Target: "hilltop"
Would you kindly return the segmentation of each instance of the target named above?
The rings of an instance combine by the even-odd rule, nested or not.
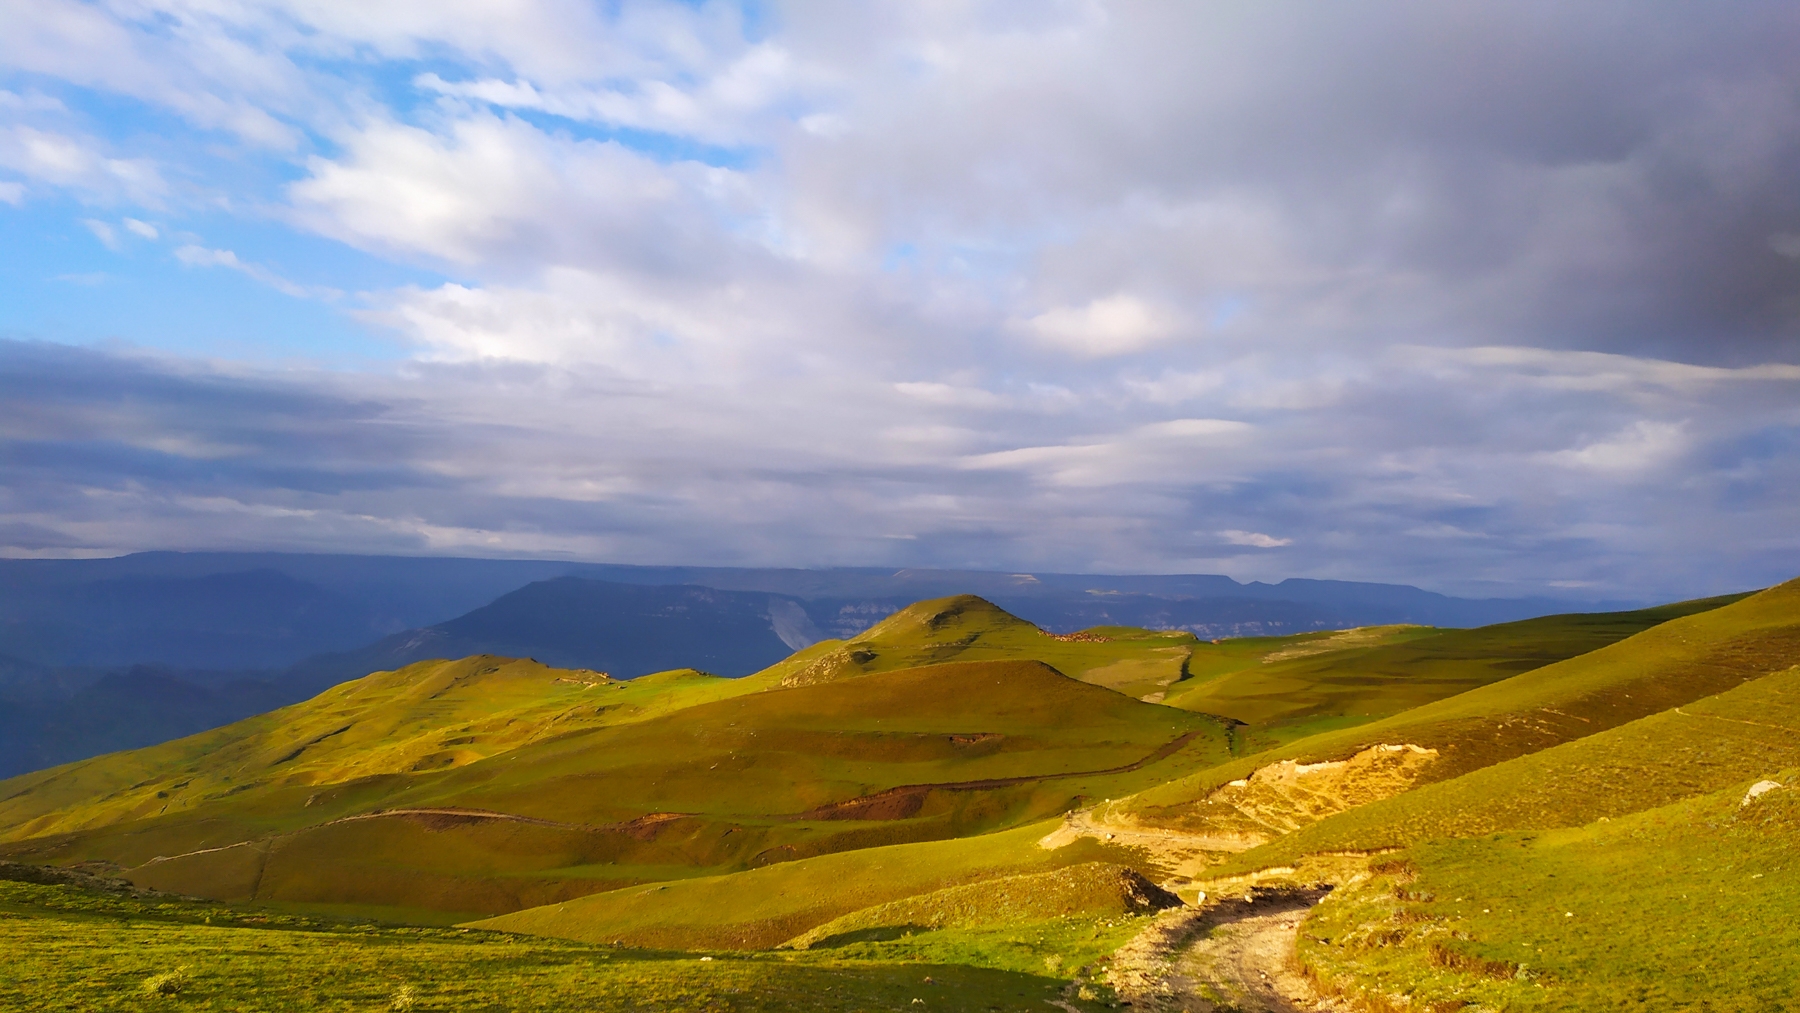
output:
[[[1797,901],[1775,874],[1800,742],[1800,581],[1761,592],[1619,613],[1551,616],[1466,631],[1399,625],[1214,642],[1186,633],[1111,626],[1054,634],[972,594],[917,601],[850,637],[817,642],[743,679],[679,668],[634,679],[492,655],[421,661],[343,683],[310,700],[193,737],[0,781],[0,858],[106,872],[138,887],[212,899],[279,918],[367,918],[565,939],[568,946],[749,954],[779,949],[806,967],[851,968],[836,986],[871,1003],[895,962],[930,961],[934,980],[962,980],[990,1006],[1045,996],[1083,1013],[1122,999],[1154,1007],[1156,988],[1185,988],[1148,956],[1232,919],[1291,933],[1258,912],[1299,912],[1334,884],[1333,897],[1304,918],[1299,952],[1315,984],[1356,1002],[1411,991],[1440,1005],[1476,998],[1497,1008],[1599,1009],[1660,960],[1685,960],[1694,972],[1665,983],[1672,1003],[1724,987],[1778,1006],[1800,983],[1740,975],[1744,955],[1699,954],[1677,934],[1626,931],[1687,891],[1725,889],[1759,919],[1781,918]],[[1609,906],[1600,888],[1626,860],[1684,856],[1658,880],[1617,891],[1618,907],[1565,925],[1532,898],[1553,889],[1558,908]],[[50,932],[72,894],[15,894],[14,906]],[[1720,940],[1751,916],[1688,906],[1683,915]],[[1559,941],[1569,954],[1542,954],[1518,940]],[[675,980],[641,968],[646,989]]]

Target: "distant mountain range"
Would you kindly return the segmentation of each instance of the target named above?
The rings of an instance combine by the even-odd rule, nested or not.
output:
[[[1476,626],[1558,612],[1620,609],[1637,603],[1518,599],[1460,599],[1401,585],[1309,580],[1243,584],[1219,575],[1108,575],[860,568],[818,570],[632,566],[541,561],[243,553],[153,553],[94,560],[0,560],[0,776],[185,735],[308,697],[329,685],[429,658],[491,653],[607,672],[621,679],[684,666],[735,677],[758,670],[819,639],[851,637],[915,600],[974,592],[1054,633],[1106,625],[1187,630],[1204,639],[1282,634],[1380,624]]]

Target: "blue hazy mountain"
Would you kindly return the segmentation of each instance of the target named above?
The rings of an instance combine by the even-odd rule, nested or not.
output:
[[[684,666],[735,677],[759,669],[820,638],[853,636],[913,601],[973,592],[1053,632],[1110,624],[1187,630],[1209,639],[1406,622],[1442,626],[1476,626],[1556,612],[1627,608],[1637,603],[1525,599],[1461,599],[1402,585],[1310,580],[1244,584],[1219,575],[1090,575],[878,568],[790,569],[631,566],[572,562],[253,553],[151,553],[97,560],[0,560],[0,777],[113,750],[153,744],[306,698],[331,684],[428,658],[486,653],[532,657],[551,665],[596,669],[624,678]]]

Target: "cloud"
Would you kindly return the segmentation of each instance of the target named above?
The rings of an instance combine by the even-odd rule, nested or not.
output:
[[[145,158],[116,158],[102,154],[100,141],[19,125],[0,127],[0,166],[45,183],[73,190],[87,198],[104,202],[128,201],[144,206],[157,206],[169,190],[154,162]]]
[[[341,297],[342,293],[328,287],[302,285],[289,280],[263,266],[241,260],[234,251],[208,248],[194,244],[186,244],[174,249],[173,254],[182,265],[193,267],[221,267],[243,274],[293,298],[333,299]]]
[[[1107,356],[1139,351],[1171,338],[1179,324],[1174,314],[1131,295],[1122,293],[1094,300],[1080,307],[1058,307],[1028,319],[1027,326],[1032,333],[1049,344],[1083,355]]]
[[[1548,455],[1548,460],[1561,466],[1602,472],[1623,473],[1644,471],[1669,462],[1689,447],[1684,423],[1641,421],[1609,438]]]
[[[111,250],[118,251],[121,246],[115,229],[108,223],[94,219],[85,219],[81,222],[104,246]]]
[[[1294,540],[1290,538],[1278,538],[1262,533],[1239,530],[1227,530],[1218,532],[1219,536],[1229,544],[1234,545],[1261,548],[1277,548],[1292,545]]]
[[[965,565],[1395,579],[1480,592],[1564,586],[1618,594],[1723,590],[1800,571],[1791,502],[1800,489],[1793,236],[1800,236],[1800,75],[1789,52],[1800,14],[1777,2],[1631,21],[1604,7],[1390,3],[1318,10],[1291,5],[871,4],[746,9],[726,3],[146,3],[22,5],[0,37],[0,202],[59,194],[32,207],[120,242],[168,239],[197,292],[256,278],[266,300],[333,295],[289,277],[355,278],[361,291],[321,309],[404,356],[339,372],[278,367],[248,332],[224,361],[5,345],[5,369],[36,379],[0,398],[0,526],[33,533],[9,552],[228,544],[791,564]],[[120,257],[94,300],[120,300],[157,265]],[[159,330],[119,337],[172,348]]]

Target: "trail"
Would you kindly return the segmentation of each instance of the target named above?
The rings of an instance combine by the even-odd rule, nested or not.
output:
[[[1314,1013],[1342,1008],[1315,996],[1304,978],[1292,966],[1295,932],[1306,911],[1325,894],[1322,890],[1253,891],[1245,898],[1213,902],[1201,907],[1166,912],[1114,954],[1109,976],[1114,989],[1136,1011],[1158,1013]]]
[[[1095,808],[1072,812],[1066,815],[1063,825],[1040,840],[1039,846],[1052,851],[1086,837],[1138,848],[1150,856],[1153,862],[1171,874],[1161,885],[1176,892],[1188,887],[1219,861],[1220,854],[1241,852],[1262,842],[1241,835],[1196,834],[1170,829],[1106,821]]]

